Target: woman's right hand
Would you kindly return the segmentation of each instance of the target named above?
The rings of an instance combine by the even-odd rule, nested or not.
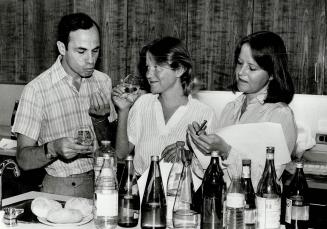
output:
[[[143,94],[144,94],[144,91],[140,90],[136,94],[132,93],[126,93],[123,86],[117,85],[114,89],[113,87],[112,98],[114,103],[119,110],[129,110],[130,108],[137,99]]]

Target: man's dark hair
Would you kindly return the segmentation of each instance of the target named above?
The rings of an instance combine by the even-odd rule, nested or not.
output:
[[[73,13],[75,14],[71,14],[63,16],[60,21],[58,27],[58,41],[59,41],[63,42],[67,50],[69,41],[69,33],[80,29],[86,30],[91,28],[95,25],[97,28],[100,34],[100,30],[98,25],[92,18],[87,15],[83,13]]]

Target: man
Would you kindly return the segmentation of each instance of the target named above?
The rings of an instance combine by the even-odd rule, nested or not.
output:
[[[17,160],[22,170],[27,170],[45,167],[46,172],[41,191],[58,194],[92,198],[93,192],[93,168],[92,159],[86,155],[94,147],[77,144],[74,136],[76,129],[80,126],[89,126],[93,129],[90,113],[99,121],[107,119],[110,113],[109,121],[115,119],[116,114],[111,99],[111,93],[112,85],[109,76],[94,69],[100,50],[100,38],[98,25],[88,16],[82,13],[75,13],[63,17],[59,23],[57,47],[60,54],[52,66],[25,86],[20,101],[12,131],[17,134]],[[101,108],[101,113],[97,110]]]

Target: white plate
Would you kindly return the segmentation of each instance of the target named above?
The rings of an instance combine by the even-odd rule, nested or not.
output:
[[[82,219],[82,221],[75,223],[54,223],[49,221],[45,218],[41,217],[37,217],[40,222],[47,225],[54,226],[77,226],[85,224],[89,222],[93,219],[93,215],[91,214],[87,216]]]

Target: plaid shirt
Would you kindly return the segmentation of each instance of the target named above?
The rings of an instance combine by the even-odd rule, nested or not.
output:
[[[95,70],[91,78],[82,78],[79,92],[73,85],[72,77],[66,73],[61,64],[61,56],[59,56],[53,66],[48,69],[26,85],[22,93],[12,130],[13,132],[22,134],[35,140],[41,145],[63,137],[74,137],[74,130],[81,125],[90,125],[93,129],[91,119],[88,113],[90,105],[90,95],[100,90],[104,93],[110,94],[112,87],[110,76]],[[92,159],[88,158],[81,158],[68,163],[58,160],[46,167],[46,170],[49,175],[60,177],[66,177],[70,175],[83,173],[93,169]],[[112,105],[111,119],[114,119],[116,115],[113,104]]]

